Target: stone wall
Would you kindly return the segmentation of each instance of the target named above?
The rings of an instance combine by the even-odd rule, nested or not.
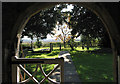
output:
[[[18,2],[20,3],[12,2],[4,2],[6,3],[2,3],[2,59],[3,69],[2,67],[3,72],[2,79],[3,77],[3,82],[11,82],[11,57],[14,56],[15,52],[15,46],[17,42],[17,37],[16,39],[17,33],[20,33],[20,29],[21,31],[27,21],[31,16],[33,14],[39,10],[43,9],[44,8],[49,7],[58,3],[26,3]],[[110,34],[113,41],[113,45],[115,45],[119,53],[120,51],[120,18],[120,3],[87,3],[76,3],[85,6],[91,9],[98,14],[105,23],[106,27],[107,29],[108,27],[109,34]],[[106,12],[107,10],[107,14]],[[109,17],[108,15],[109,13]]]

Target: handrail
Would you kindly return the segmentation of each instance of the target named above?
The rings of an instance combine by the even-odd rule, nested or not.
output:
[[[46,64],[61,64],[61,61],[64,61],[64,58],[63,57],[57,58],[18,58],[16,55],[12,60],[12,64],[28,64],[33,63],[31,64],[35,63]]]

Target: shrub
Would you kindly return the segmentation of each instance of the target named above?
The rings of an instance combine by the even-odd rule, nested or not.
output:
[[[33,44],[39,48],[42,46],[42,42],[41,41],[37,42],[39,41],[35,42],[35,44]]]

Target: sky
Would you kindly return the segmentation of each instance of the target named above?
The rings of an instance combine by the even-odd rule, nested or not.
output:
[[[67,6],[67,8],[63,9],[62,12],[70,11],[71,12],[74,6],[73,7],[71,3],[70,5]]]

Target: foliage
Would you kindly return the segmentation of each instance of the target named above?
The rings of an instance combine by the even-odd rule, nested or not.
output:
[[[31,40],[34,36],[35,37],[42,39],[46,38],[47,34],[50,33],[51,33],[51,31],[55,25],[53,24],[55,23],[53,19],[54,18],[53,15],[53,8],[50,9],[42,10],[38,13],[31,17],[27,24],[26,25],[23,31],[22,36],[27,36],[31,37]]]
[[[28,43],[22,43],[22,45],[21,43],[22,47],[28,47],[32,46]]]
[[[78,36],[80,36],[80,34],[84,35],[85,36],[95,38],[102,37],[103,35],[104,30],[105,32],[104,28],[105,29],[101,21],[98,16],[97,17],[94,13],[87,9],[86,8],[75,5],[74,6],[73,10],[71,14],[70,25],[71,25],[73,29],[72,34],[74,35],[78,33],[77,37]]]
[[[42,45],[42,42],[41,41],[37,41],[36,43],[35,41],[35,47],[36,45],[39,49]]]
[[[56,22],[59,21],[57,22],[62,23],[63,18],[62,20],[61,16],[62,18],[61,13],[62,8],[64,8],[67,6],[65,5],[56,5],[56,6],[46,9],[42,10],[38,13],[31,17],[27,24],[26,25],[23,31],[22,36],[26,36],[24,35],[31,37],[32,38],[34,36],[39,37],[41,39],[47,38],[46,37],[48,33],[53,34],[51,31],[52,31],[55,26]]]
[[[63,27],[60,25],[63,25],[65,23],[67,26],[67,28],[72,30],[71,33],[68,34],[68,37],[67,37],[65,33],[67,32],[63,32],[62,31],[62,35],[60,34],[59,33],[58,38],[63,41],[64,44],[65,42],[70,40],[72,36],[72,40],[73,39],[76,37],[80,37],[78,36],[82,35],[86,37],[86,41],[83,41],[87,43],[84,43],[90,46],[92,43],[93,42],[94,42],[97,38],[98,42],[99,40],[101,45],[99,46],[110,47],[110,40],[106,30],[105,29],[105,28],[102,22],[99,17],[90,10],[87,9],[81,6],[73,5],[72,3],[73,8],[71,12],[61,12],[61,20],[60,24],[58,21],[58,30],[62,30],[63,31]],[[72,47],[74,46],[70,45],[72,49],[74,48]],[[66,39],[68,38],[69,36],[69,38],[67,41]],[[69,4],[65,4],[63,5],[67,5]],[[104,39],[108,39],[107,41]],[[61,9],[63,9],[62,7]],[[61,7],[61,4],[60,5]]]
[[[101,42],[102,46],[103,44],[106,48],[106,42],[108,46],[107,47],[110,46],[110,41],[107,31],[106,31],[104,26],[102,22],[99,17],[92,12],[92,11],[85,8],[81,6],[74,5],[73,11],[69,14],[71,14],[70,17],[71,15],[70,23],[69,23],[72,28],[73,28],[72,32],[71,32],[74,37],[77,33],[77,37],[81,35],[83,35],[89,38],[89,40],[95,39],[97,38],[98,40],[102,40]],[[106,37],[108,40],[105,41]]]
[[[87,9],[81,6],[80,6],[73,4],[72,3],[73,8],[72,11],[68,11],[64,12],[62,10],[66,8],[70,4],[59,4],[55,6],[48,9],[41,10],[40,12],[31,17],[29,21],[26,25],[23,31],[22,36],[29,36],[32,40],[35,37],[37,37],[37,39],[43,39],[47,37],[47,33],[48,34],[54,35],[55,33],[56,32],[52,32],[55,27],[58,31],[61,30],[62,32],[62,33],[57,35],[56,37],[60,39],[64,44],[71,39],[71,37],[75,38],[76,37],[80,37],[78,36],[83,35],[91,39],[97,39],[102,41],[100,42],[102,45],[103,46],[110,46],[110,40],[108,35],[106,31],[102,22],[99,17],[90,10]],[[106,37],[109,40],[105,41]],[[39,43],[39,40],[38,41]],[[65,48],[65,45],[64,46]]]
[[[105,36],[101,38],[101,40],[99,42],[99,46],[102,47],[111,48],[111,42],[109,37],[108,34],[105,33]]]
[[[57,18],[56,27],[55,29],[54,27],[54,31],[53,31],[56,37],[56,40],[59,39],[64,43],[64,49],[66,46],[66,42],[70,40],[71,38],[71,30],[68,24],[67,24],[70,20],[69,12],[63,12],[61,11],[65,8],[67,8],[67,4],[58,4],[60,5],[56,5],[60,8],[58,15],[60,16]]]
[[[59,22],[59,24],[62,24],[62,21],[65,20],[65,17],[63,17],[63,13],[61,13],[61,11],[64,7],[65,9],[67,5],[63,4],[64,5],[58,4],[60,5],[57,5],[53,7],[46,9],[42,10],[38,13],[31,17],[27,24],[26,25],[23,31],[22,36],[22,37],[27,36],[31,38],[33,40],[34,37],[36,37],[39,44],[39,39],[45,39],[47,36],[47,34],[51,34],[54,35],[54,33],[50,31],[54,30],[52,29],[55,28],[56,23]],[[31,48],[32,46],[32,40],[31,42]]]
[[[71,48],[71,50],[74,50],[74,47],[77,47],[76,42],[75,44],[74,39],[70,39],[68,42],[68,46],[69,44]]]
[[[64,47],[66,47],[65,44],[67,42],[71,39],[71,29],[68,28],[68,25],[64,24],[64,27],[63,25],[59,26],[57,30],[54,31],[58,31],[59,31],[59,35],[58,32],[56,32],[57,36],[56,34],[56,40],[59,39],[64,43]]]

